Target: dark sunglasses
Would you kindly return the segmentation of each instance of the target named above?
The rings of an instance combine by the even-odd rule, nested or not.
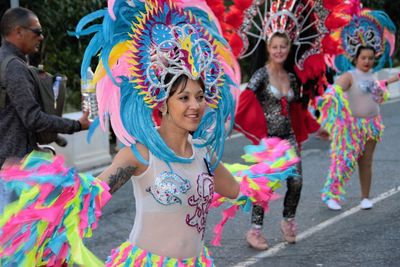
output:
[[[37,29],[33,28],[33,29],[28,27],[24,27],[24,28],[29,30],[38,36],[43,35],[43,30],[39,28],[35,28]]]

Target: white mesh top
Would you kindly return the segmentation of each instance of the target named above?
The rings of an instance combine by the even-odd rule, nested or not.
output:
[[[350,89],[346,92],[348,96],[351,111],[353,116],[365,118],[378,116],[379,112],[379,105],[374,101],[371,93],[371,89],[374,85],[377,80],[372,72],[363,72],[357,69],[354,69],[349,72],[352,76],[352,85]]]
[[[193,160],[190,164],[180,163],[169,163],[169,166],[149,152],[149,165],[146,171],[139,176],[132,177],[133,186],[136,203],[136,213],[135,222],[129,238],[130,242],[139,247],[157,255],[178,258],[187,258],[200,255],[203,244],[203,239],[208,209],[212,199],[214,190],[213,177],[209,175],[208,169],[205,161],[207,150],[203,148],[199,149],[192,145],[193,151]]]

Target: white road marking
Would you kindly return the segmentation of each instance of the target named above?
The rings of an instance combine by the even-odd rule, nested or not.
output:
[[[384,104],[388,104],[400,101],[400,97],[395,97],[397,98],[390,99],[383,103]]]
[[[235,139],[240,137],[244,137],[245,136],[241,133],[237,133],[233,134],[227,137],[229,138],[225,139],[228,141],[228,140]]]
[[[301,233],[297,237],[297,241],[300,241],[309,237],[314,234],[335,223],[361,210],[359,206],[357,206],[350,209],[315,226]],[[250,266],[256,263],[265,258],[272,256],[276,254],[287,246],[286,242],[281,242],[270,248],[266,251],[261,252],[233,266],[236,267],[241,267]],[[399,186],[381,194],[375,198],[371,200],[374,204],[379,202],[399,192],[400,190],[400,186]],[[320,149],[310,149],[302,151],[302,158],[306,157],[313,153],[320,152]],[[231,140],[244,136],[242,133],[235,133],[228,137],[226,141]],[[400,97],[391,99],[383,104],[388,104],[400,101]]]
[[[307,238],[329,226],[343,219],[360,211],[361,209],[358,205],[338,215],[320,223],[320,224],[316,225],[301,233],[297,237],[297,241],[303,240]],[[260,261],[261,260],[276,254],[287,246],[286,242],[281,242],[267,250],[259,253],[233,266],[236,267],[241,267],[250,266]],[[391,189],[379,195],[371,200],[372,203],[377,203],[391,196],[400,192],[400,186]]]

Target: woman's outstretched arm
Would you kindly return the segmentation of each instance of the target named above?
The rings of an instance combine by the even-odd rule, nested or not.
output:
[[[238,197],[240,189],[239,188],[239,184],[232,175],[224,166],[221,162],[220,162],[215,170],[214,182],[215,186],[215,191],[222,196],[234,199]]]
[[[334,84],[338,85],[343,89],[341,90],[346,91],[351,88],[352,82],[352,77],[350,73],[348,72],[347,72],[343,74],[334,82]]]

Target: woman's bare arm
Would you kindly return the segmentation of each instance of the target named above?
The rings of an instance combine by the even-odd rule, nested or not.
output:
[[[347,73],[342,74],[335,82],[334,84],[338,85],[343,89],[341,90],[346,91],[351,88],[352,82],[352,78],[351,74],[347,72]]]
[[[386,81],[386,85],[391,84],[391,83],[396,82],[400,80],[400,73],[396,74],[398,75],[394,75],[387,79]]]
[[[219,194],[225,197],[227,197],[233,199],[237,198],[239,194],[239,184],[228,170],[224,167],[222,163],[219,163],[216,169],[215,170],[214,182],[215,186],[215,191]]]
[[[110,166],[97,177],[102,180],[108,184],[110,188],[110,193],[112,194],[120,188],[134,175],[138,175],[145,167],[140,163],[137,160],[134,156],[130,148],[123,148],[118,152]]]

